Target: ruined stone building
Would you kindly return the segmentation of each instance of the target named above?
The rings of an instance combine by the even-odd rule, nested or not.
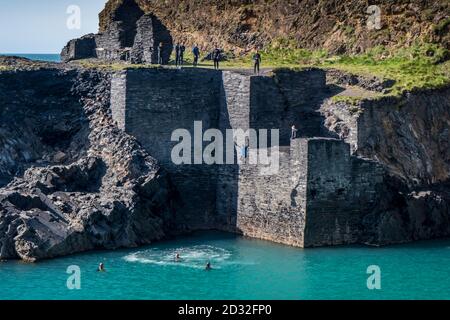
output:
[[[82,59],[93,58],[108,60],[121,60],[128,61],[132,63],[143,63],[158,64],[158,46],[162,42],[162,58],[163,64],[168,64],[173,47],[173,43],[171,35],[169,31],[156,16],[150,13],[145,14],[135,2],[134,0],[125,0],[115,11],[111,13],[111,22],[105,31],[97,34],[90,34],[77,39],[71,40],[63,49],[61,55],[61,59],[65,62]]]

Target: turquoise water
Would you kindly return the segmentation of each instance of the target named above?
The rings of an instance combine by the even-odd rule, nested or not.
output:
[[[193,236],[156,244],[145,248],[107,252],[96,252],[32,264],[13,262],[0,263],[0,299],[450,299],[450,241],[435,241],[383,248],[349,247],[324,248],[304,250],[220,233],[200,233]],[[68,276],[66,269],[73,264],[81,267],[81,289],[72,291],[67,289],[66,283]],[[381,270],[381,290],[367,290],[367,267],[371,265],[378,265]],[[107,272],[99,274],[96,269],[99,262],[104,262]],[[214,270],[205,272],[204,266],[207,260],[211,260]],[[180,263],[173,262],[177,251],[183,259]]]
[[[41,61],[54,62],[60,62],[60,55],[58,54],[26,54],[12,53],[10,54],[0,54],[0,55],[7,56],[16,56],[26,58],[33,60]]]

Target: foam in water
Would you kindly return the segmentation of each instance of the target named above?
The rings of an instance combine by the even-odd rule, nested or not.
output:
[[[166,249],[162,249],[154,248],[130,254],[124,257],[124,260],[131,263],[135,263],[152,264],[164,266],[178,266],[199,269],[203,269],[208,261],[212,262],[213,268],[219,269],[232,257],[232,253],[225,249],[213,246],[205,245],[196,245],[198,246]],[[181,260],[180,262],[175,262],[176,253],[180,254]]]

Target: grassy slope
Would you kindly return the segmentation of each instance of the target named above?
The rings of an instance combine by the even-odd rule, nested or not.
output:
[[[435,88],[450,85],[450,61],[442,62],[448,54],[446,50],[436,46],[430,45],[422,45],[394,52],[388,52],[384,48],[380,47],[375,48],[366,54],[351,56],[329,56],[324,52],[319,51],[313,52],[300,49],[285,49],[273,48],[262,52],[263,60],[263,67],[287,67],[292,68],[306,66],[313,66],[323,68],[333,68],[360,75],[373,75],[383,79],[392,79],[396,81],[391,94],[400,94],[405,91],[409,91],[415,88]],[[251,66],[251,62],[250,57],[244,57],[224,64],[231,67]]]
[[[418,88],[432,89],[450,85],[450,60],[445,61],[449,53],[443,48],[433,45],[420,45],[401,50],[390,52],[382,47],[377,47],[362,55],[354,55],[330,56],[324,51],[311,51],[300,49],[285,49],[278,47],[273,47],[262,52],[262,68],[293,68],[306,67],[333,68],[360,75],[376,76],[382,79],[391,79],[396,81],[391,94],[396,95]],[[221,63],[221,68],[252,68],[251,54]],[[189,65],[192,61],[192,56],[187,52],[185,64]],[[201,67],[212,67],[210,60],[200,63]]]

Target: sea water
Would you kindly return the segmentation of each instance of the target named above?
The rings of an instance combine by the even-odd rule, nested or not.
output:
[[[378,248],[360,246],[302,249],[221,233],[212,232],[197,234],[136,249],[128,250],[93,252],[31,264],[19,262],[0,262],[0,299],[196,299],[402,299],[450,299],[450,241],[433,241]],[[372,275],[367,273],[369,266],[378,266],[380,271],[380,290],[369,290],[366,280]],[[67,281],[71,275],[66,272],[70,266],[80,267],[80,290],[70,290]],[[106,273],[96,272],[99,262],[105,263]],[[213,270],[205,272],[205,265],[210,260]],[[174,262],[176,253],[180,254],[182,261]]]
[[[5,54],[1,53],[0,56],[13,56],[25,58],[32,60],[38,61],[55,62],[59,62],[61,61],[60,56],[59,54],[31,54],[17,53]]]

